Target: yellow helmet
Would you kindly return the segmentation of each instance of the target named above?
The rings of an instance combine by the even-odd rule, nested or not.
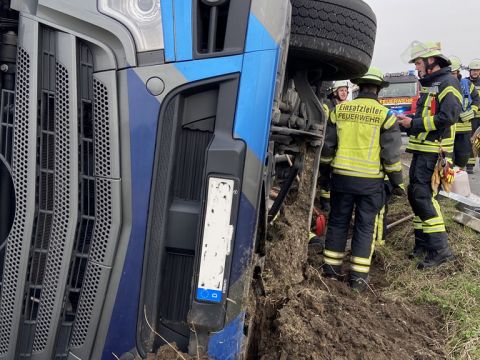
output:
[[[450,59],[449,57],[451,64],[451,71],[460,71],[461,69],[461,60],[456,56],[450,56]]]
[[[370,67],[366,74],[365,74],[361,77],[356,79],[352,79],[351,82],[358,85],[363,84],[373,84],[381,87],[384,88],[389,86],[389,82],[384,81],[384,76],[381,70],[376,67],[371,66],[373,67]]]
[[[416,59],[421,58],[423,59],[431,57],[437,57],[442,59],[446,61],[448,66],[451,64],[450,59],[443,54],[441,47],[441,43],[432,41],[422,42],[416,41],[411,44],[410,49],[410,58],[409,63],[414,63]]]
[[[468,66],[468,69],[471,70],[480,70],[480,59],[475,59],[473,60],[472,60]]]

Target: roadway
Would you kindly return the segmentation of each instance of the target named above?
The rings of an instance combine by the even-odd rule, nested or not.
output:
[[[477,160],[477,165],[474,170],[474,174],[469,175],[470,186],[471,190],[472,193],[478,196],[480,196],[480,168]]]

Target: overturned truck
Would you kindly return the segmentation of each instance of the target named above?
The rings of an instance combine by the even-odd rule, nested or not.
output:
[[[141,359],[167,342],[175,342],[181,350],[196,353],[199,347],[213,359],[244,359],[251,330],[244,321],[252,276],[261,272],[267,222],[280,208],[283,196],[278,196],[273,208],[267,197],[274,183],[286,193],[297,173],[302,171],[302,154],[306,144],[321,149],[325,118],[317,93],[323,81],[362,75],[370,64],[377,22],[370,8],[360,0],[159,0],[1,0],[0,5],[0,359]]]

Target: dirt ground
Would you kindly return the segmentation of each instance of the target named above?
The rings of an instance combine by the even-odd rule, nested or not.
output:
[[[321,246],[307,246],[308,240],[305,235],[308,231],[308,200],[310,172],[302,176],[300,186],[291,194],[289,206],[284,209],[269,231],[270,239],[267,244],[267,255],[262,276],[266,294],[256,298],[257,308],[253,318],[255,324],[248,359],[271,360],[303,359],[322,360],[377,360],[388,359],[439,360],[448,358],[444,351],[446,338],[441,316],[437,308],[417,305],[404,299],[400,302],[385,298],[382,294],[382,289],[388,286],[381,260],[374,257],[368,291],[363,294],[353,293],[345,282],[325,279],[321,276],[322,254]],[[198,359],[164,346],[157,355],[151,355],[150,360]],[[390,223],[408,214],[410,210],[403,203],[391,204]],[[305,161],[312,162],[311,155]]]
[[[175,344],[171,344],[171,346],[166,345],[160,348],[157,354],[147,354],[147,360],[202,360],[206,360],[210,359],[205,355],[191,356],[178,350]]]
[[[301,204],[286,208],[271,229],[272,238],[268,245],[267,257],[263,278],[267,295],[259,299],[256,315],[256,331],[249,358],[265,360],[308,359],[342,360],[393,359],[445,359],[444,346],[446,336],[442,328],[441,317],[437,309],[405,302],[398,302],[382,297],[382,289],[387,285],[381,263],[374,259],[368,291],[364,294],[353,293],[345,282],[324,279],[321,275],[322,254],[320,248],[308,247],[305,233],[297,230],[305,228],[306,211],[305,206]],[[390,223],[407,214],[409,209],[393,204]],[[299,193],[293,195],[297,198],[307,191],[301,185]],[[302,266],[291,259],[306,259]]]
[[[362,294],[353,293],[345,283],[333,280],[324,279],[320,276],[322,257],[318,249],[310,249],[308,263],[305,269],[305,278],[303,282],[292,287],[279,281],[266,281],[267,295],[263,300],[257,312],[258,325],[260,326],[256,353],[250,359],[330,359],[334,360],[377,359],[444,359],[446,355],[441,348],[446,337],[441,329],[440,315],[436,309],[391,301],[382,297],[381,290],[386,285],[381,269],[381,264],[374,263],[369,292]]]

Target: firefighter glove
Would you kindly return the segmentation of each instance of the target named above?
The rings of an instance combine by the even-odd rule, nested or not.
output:
[[[441,175],[440,177],[441,170],[441,166],[438,161],[437,163],[434,170],[434,171],[432,175],[431,182],[431,186],[432,190],[435,194],[439,192],[438,191],[441,181]]]
[[[475,155],[476,155],[477,157],[480,152],[480,128],[478,128],[475,132],[471,139],[472,147]]]
[[[439,153],[438,159],[432,176],[431,183],[432,190],[437,194],[440,184],[445,192],[450,192],[450,187],[454,180],[455,174],[452,163],[446,156],[445,152],[441,150]]]
[[[439,155],[440,169],[440,179],[442,186],[443,190],[446,192],[450,192],[450,187],[454,180],[455,176],[455,172],[452,163],[446,157],[445,153],[442,151]]]
[[[397,196],[403,196],[407,193],[405,193],[405,188],[403,184],[402,184],[399,186],[394,187],[392,191],[392,195]]]

